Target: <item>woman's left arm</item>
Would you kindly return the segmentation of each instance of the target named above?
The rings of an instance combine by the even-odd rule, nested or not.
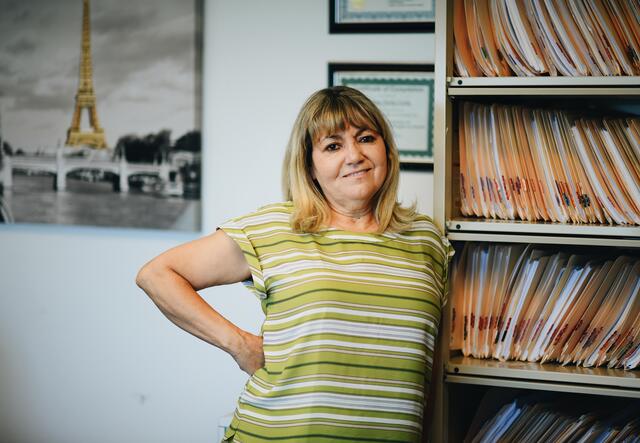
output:
[[[212,286],[241,282],[251,277],[248,264],[240,247],[224,231],[220,230],[211,235],[179,246],[163,253],[149,262],[139,271],[136,282],[152,300],[166,317],[179,327],[199,338],[229,353],[243,370],[251,374],[265,363],[262,348],[262,338],[239,328],[213,309],[196,291]]]

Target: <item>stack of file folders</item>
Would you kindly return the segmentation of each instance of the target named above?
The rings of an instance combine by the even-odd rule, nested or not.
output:
[[[602,442],[615,443],[640,442],[640,419],[637,413],[640,403],[636,401],[614,407],[603,405],[601,399],[589,399],[574,397],[563,400],[551,395],[534,395],[518,397],[505,404],[496,414],[484,421],[479,430],[473,426],[464,441],[475,443],[518,442],[551,442],[558,443],[581,442]]]
[[[466,356],[535,362],[557,362],[563,365],[576,364],[585,367],[606,366],[610,368],[634,369],[640,365],[640,257],[629,255],[607,257],[597,253],[569,253],[550,247],[526,245],[477,243],[468,242],[453,269],[451,338],[450,349],[459,350]]]
[[[565,111],[536,109],[521,106],[464,102],[460,105],[458,139],[460,166],[460,207],[462,215],[490,218],[582,223],[601,223],[625,225],[640,225],[640,117],[614,118],[591,118],[577,117]]]
[[[610,76],[623,75],[632,76],[640,74],[640,0],[455,0],[453,29],[455,42],[454,59],[456,74],[463,77],[528,76],[552,75],[577,76]]]

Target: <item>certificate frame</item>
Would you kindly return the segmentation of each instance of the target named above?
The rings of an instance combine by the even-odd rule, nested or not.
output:
[[[385,115],[394,131],[402,169],[421,170],[433,170],[433,128],[434,94],[434,64],[355,63],[328,63],[328,86],[345,85],[359,89],[373,100]],[[406,112],[404,105],[391,102],[390,97],[397,97],[416,109]]]
[[[367,0],[329,0],[329,33],[435,33],[435,4],[437,0],[423,0],[421,5],[416,5],[414,0],[411,5],[403,6],[401,2],[396,2],[377,0],[377,6],[367,4]]]

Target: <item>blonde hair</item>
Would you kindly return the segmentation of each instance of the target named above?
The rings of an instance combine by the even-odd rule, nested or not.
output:
[[[415,205],[411,207],[402,207],[397,201],[397,192],[399,180],[399,158],[397,148],[390,127],[382,113],[374,103],[358,90],[343,85],[319,90],[309,97],[302,107],[294,123],[284,159],[282,181],[284,197],[293,202],[294,209],[291,220],[294,231],[301,232],[315,232],[328,225],[331,219],[331,210],[318,183],[312,177],[312,150],[313,142],[323,135],[342,131],[348,126],[375,130],[385,142],[387,161],[387,174],[383,183],[372,199],[373,210],[380,232],[399,232],[405,230],[416,217]]]

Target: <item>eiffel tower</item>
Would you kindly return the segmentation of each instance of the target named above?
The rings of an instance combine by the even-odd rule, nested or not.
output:
[[[75,107],[71,125],[67,133],[66,145],[71,146],[89,146],[93,148],[107,148],[104,131],[100,126],[97,115],[96,106],[96,98],[93,87],[90,32],[90,23],[89,0],[83,0],[82,48],[79,74],[79,84],[77,93],[75,97]],[[80,128],[81,114],[84,109],[88,111],[89,117],[89,121],[92,131],[84,131]]]

